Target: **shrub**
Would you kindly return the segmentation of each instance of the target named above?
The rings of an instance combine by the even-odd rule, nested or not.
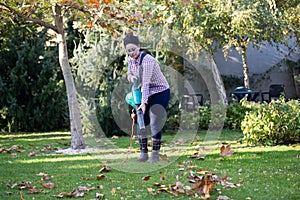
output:
[[[243,99],[240,103],[236,101],[234,101],[228,105],[226,112],[226,118],[224,124],[224,128],[231,129],[235,129],[240,130],[241,128],[241,123],[244,118],[246,114],[246,112],[250,111],[255,104],[256,103],[250,102],[249,102]]]
[[[180,115],[179,102],[177,99],[174,104],[169,104],[169,106],[167,108],[167,119],[168,119],[165,123],[163,128],[164,132],[166,130],[175,130],[179,128],[180,122]]]
[[[36,26],[27,23],[26,27],[13,26],[20,22],[8,23],[4,34],[1,35],[0,60],[0,131],[7,132],[15,132],[48,131],[61,130],[69,127],[67,98],[61,70],[59,67],[57,51],[57,47],[47,46],[46,43],[50,39],[46,29],[38,31]]]
[[[291,142],[299,141],[300,135],[300,106],[298,100],[291,100],[285,103],[284,98],[280,100],[274,101],[274,100],[269,103],[263,103],[258,107],[246,113],[245,118],[243,119],[241,128],[243,132],[244,136],[243,140],[248,144],[253,145],[261,144],[266,145],[274,145],[286,143]]]
[[[199,109],[199,129],[208,129],[209,125],[211,121],[211,110],[209,106],[205,106],[205,105],[203,106],[199,106],[198,111]]]
[[[252,109],[252,107],[256,106],[257,104],[253,102],[250,102],[242,100],[240,103],[236,102],[233,102],[227,106],[226,112],[226,116],[223,116],[224,113],[222,107],[223,106],[215,106],[215,109],[222,109],[222,110],[216,111],[216,113],[218,113],[222,115],[222,116],[217,116],[213,116],[214,118],[217,117],[221,120],[220,122],[224,121],[224,125],[223,127],[227,129],[235,129],[240,130],[241,126],[241,123],[244,118],[245,114]],[[203,106],[199,106],[197,111],[199,112],[199,128],[202,129],[208,129],[209,126],[214,126],[216,125],[212,124],[217,122],[216,120],[212,121],[212,113],[212,109],[209,105],[205,105]],[[216,126],[220,126],[220,123],[219,125]]]

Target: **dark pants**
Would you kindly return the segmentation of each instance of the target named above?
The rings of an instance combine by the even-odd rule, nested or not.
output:
[[[170,89],[168,89],[162,92],[158,93],[157,93],[149,97],[148,102],[144,116],[144,120],[146,126],[150,124],[150,126],[152,138],[161,140],[162,135],[161,130],[163,127],[166,117],[166,108],[170,99]]]

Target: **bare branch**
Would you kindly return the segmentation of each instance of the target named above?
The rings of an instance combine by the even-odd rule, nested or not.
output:
[[[41,20],[30,17],[28,17],[22,13],[17,11],[17,10],[14,9],[3,3],[0,3],[0,8],[1,10],[9,12],[18,16],[19,17],[20,17],[26,20],[26,21],[30,21],[34,23],[45,27],[53,30],[58,33],[58,28],[55,26],[51,24]]]

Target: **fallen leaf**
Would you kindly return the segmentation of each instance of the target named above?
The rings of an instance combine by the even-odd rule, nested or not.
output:
[[[154,183],[153,186],[161,186],[163,184],[161,183]]]
[[[196,151],[195,153],[187,157],[192,158],[197,158],[198,157],[198,153]]]
[[[162,173],[160,179],[161,181],[165,180],[166,174]]]
[[[226,147],[223,145],[221,146],[220,151],[220,155],[223,156],[232,156],[235,152],[231,150],[231,147],[229,143]]]
[[[154,196],[159,194],[161,192],[157,191],[156,191],[152,188],[147,188],[147,190],[150,194]]]
[[[120,137],[115,135],[111,137],[113,138],[111,139],[118,139]]]
[[[107,177],[103,174],[98,175],[96,176],[96,180],[98,180],[106,178]]]
[[[171,194],[173,194],[174,196],[178,196],[179,193],[185,193],[185,191],[183,187],[184,186],[181,182],[177,181],[174,185],[171,185],[171,192],[170,190]]]
[[[47,181],[51,180],[51,178],[48,174],[40,172],[40,173],[35,175],[39,176],[43,176],[41,180]]]
[[[188,169],[194,169],[198,167],[196,166],[191,165],[193,166],[188,166]]]
[[[165,161],[169,163],[170,162],[167,155],[165,154],[159,154],[160,158]]]
[[[199,136],[195,136],[197,137],[195,138],[198,142],[199,141],[203,139]]]
[[[30,152],[28,155],[28,157],[31,157],[36,155],[36,153],[34,152]]]
[[[67,196],[64,197],[84,197],[84,192],[79,192],[78,190],[74,190],[70,193],[62,193]]]
[[[226,181],[221,181],[221,185],[225,187],[236,188],[236,185],[233,183]]]
[[[7,187],[11,188],[12,186],[10,182],[7,182],[6,185]]]
[[[226,196],[220,196],[216,199],[219,200],[230,200],[230,198]]]
[[[116,190],[116,188],[112,188],[111,192],[113,196],[114,194],[115,196]]]
[[[194,182],[192,185],[192,189],[196,191],[197,191],[197,193],[201,195],[203,194],[205,195],[205,199],[209,199],[210,197],[210,191],[213,190],[214,190],[214,186],[216,182],[217,178],[216,176],[210,173],[206,173],[204,176],[200,177],[198,176],[190,177],[190,181]]]
[[[28,194],[37,194],[42,192],[42,190],[41,189],[37,190],[39,189],[36,189],[35,185],[33,188],[29,189]]]
[[[46,177],[45,175],[42,179],[42,180],[47,181],[51,180],[51,178],[48,174]]]
[[[111,170],[111,168],[107,166],[102,167],[99,171],[100,173],[103,172],[110,172]]]
[[[89,187],[91,188],[89,188],[85,186],[78,186],[78,189],[79,191],[88,192],[92,190],[99,189],[103,189],[103,186]]]
[[[51,189],[55,188],[55,184],[53,183],[50,182],[46,183],[42,183],[42,186],[46,188]]]
[[[30,182],[21,182],[23,183],[19,183],[15,185],[18,186],[20,190],[24,189],[28,189],[32,188],[32,187]]]
[[[195,171],[197,172],[195,173],[202,174],[205,175],[203,174],[209,173],[209,171],[202,169],[200,169]]]
[[[96,139],[95,137],[94,141],[97,143],[101,142],[101,139]]]
[[[163,191],[167,192],[168,190],[168,188],[166,187],[165,187],[158,188],[158,191]]]
[[[100,193],[96,192],[96,198],[100,199],[98,198],[104,198],[105,195]]]
[[[195,159],[200,160],[205,160],[205,157],[203,156],[199,156]]]
[[[151,176],[146,176],[141,179],[145,181],[146,181],[150,179]]]
[[[40,172],[41,173],[35,175],[39,176],[47,176],[48,174]]]

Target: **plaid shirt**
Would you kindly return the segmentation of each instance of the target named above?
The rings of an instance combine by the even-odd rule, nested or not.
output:
[[[169,85],[165,77],[161,71],[160,67],[158,63],[155,59],[155,58],[148,54],[144,57],[142,64],[142,103],[148,104],[148,99],[151,95],[164,91],[169,88]],[[141,57],[141,53],[140,56],[135,60],[130,57],[128,57],[128,77],[131,75],[139,77],[139,65]]]

